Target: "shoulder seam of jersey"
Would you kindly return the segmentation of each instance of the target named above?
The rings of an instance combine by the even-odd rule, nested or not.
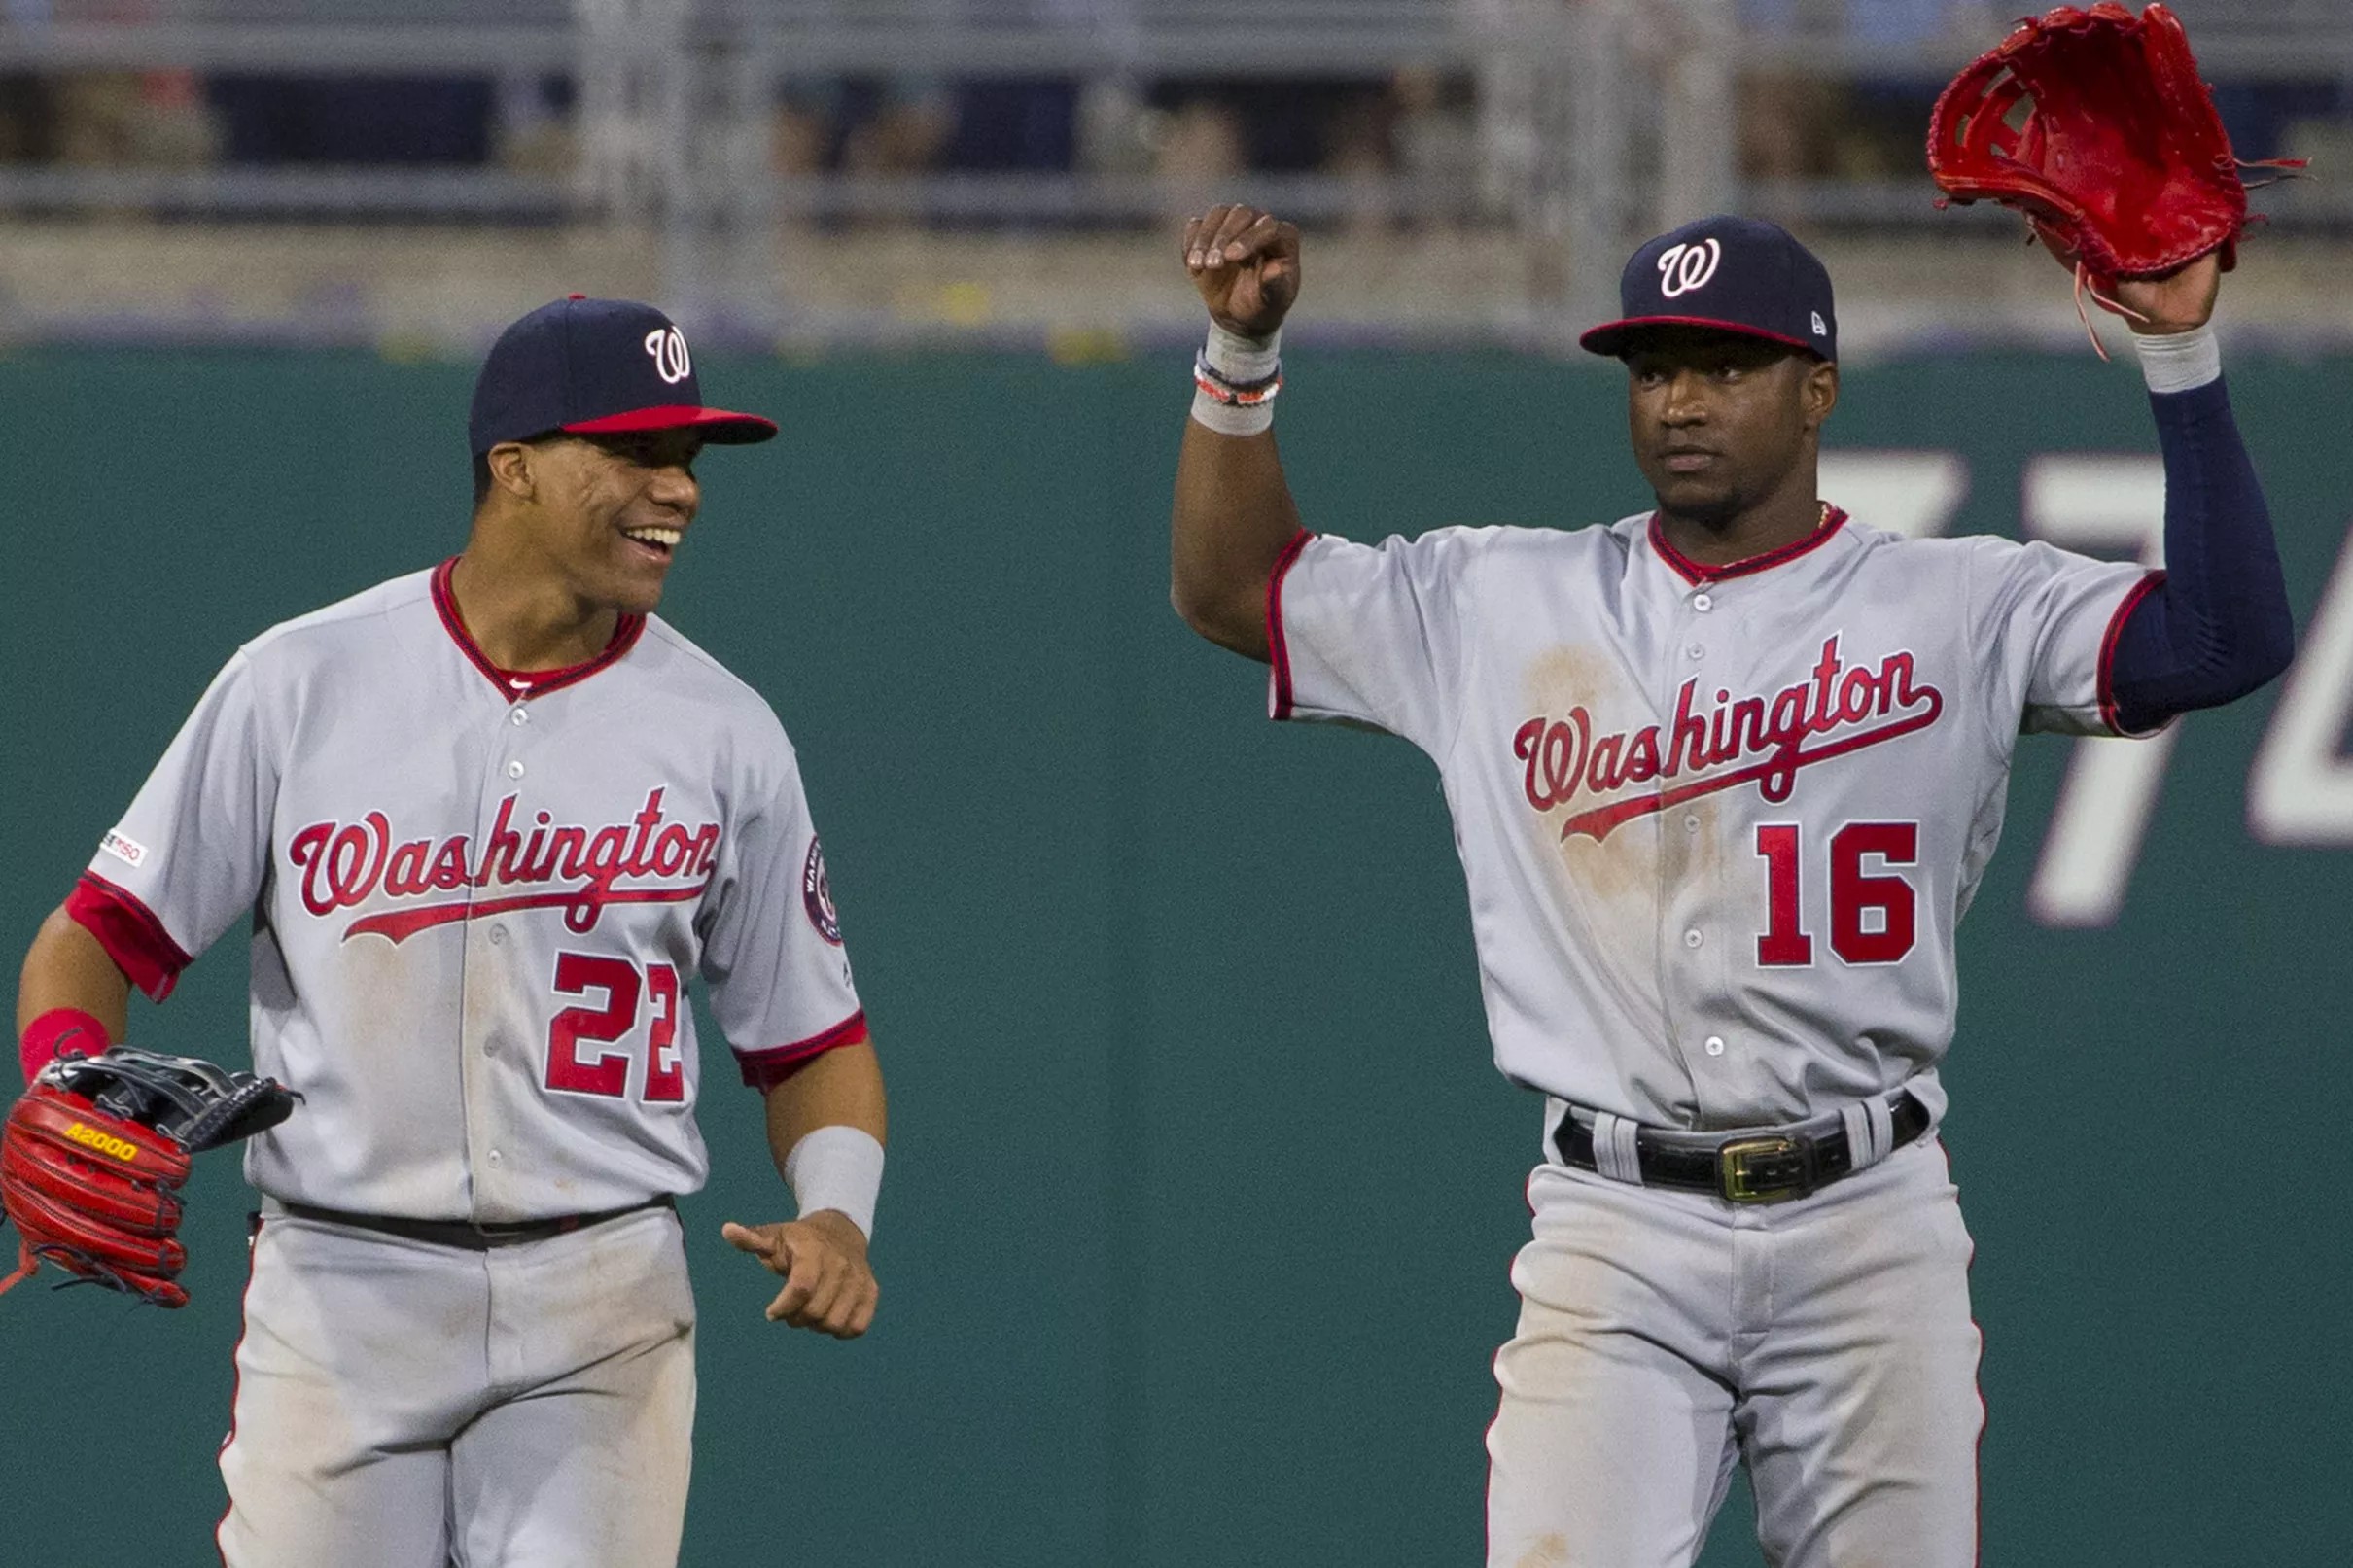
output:
[[[677,628],[656,614],[649,613],[645,618],[645,633],[655,637],[684,655],[698,663],[767,706],[766,699],[755,686]]]
[[[238,645],[239,653],[252,653],[286,637],[340,626],[377,616],[430,597],[430,579],[434,569],[426,568],[376,583],[329,605],[275,623]],[[406,594],[392,593],[396,589],[408,589]]]
[[[1430,754],[1443,770],[1457,751],[1467,729],[1470,706],[1468,694],[1476,688],[1476,676],[1485,644],[1469,631],[1476,623],[1469,605],[1473,598],[1470,576],[1484,556],[1469,551],[1455,578],[1456,600],[1449,607],[1456,622],[1456,638],[1461,654],[1456,689],[1447,695],[1455,707],[1454,725],[1442,748]]]
[[[1986,743],[1996,756],[2015,749],[2018,724],[2014,721],[2009,734],[2003,733],[1996,720],[2002,662],[1998,657],[1988,657],[1979,662],[1980,679],[1993,689],[1979,693],[1984,700],[1977,703],[1980,722]],[[1976,590],[1975,585],[1976,570],[1983,552],[1975,541],[1994,537],[1981,534],[1966,536],[1971,547],[1964,550],[1961,569],[1962,600],[1961,624],[1965,638],[1974,638]]]
[[[708,670],[757,706],[775,726],[788,754],[797,757],[796,749],[772,702],[758,688],[657,614],[645,615],[641,645],[644,638],[656,638],[664,645]]]

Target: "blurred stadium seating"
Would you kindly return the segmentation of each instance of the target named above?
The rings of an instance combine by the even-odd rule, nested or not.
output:
[[[1608,303],[1616,260],[1638,236],[1699,211],[1734,207],[1774,217],[1844,252],[1859,288],[1917,275],[1916,247],[1934,244],[1940,287],[1859,296],[1858,346],[1982,331],[2036,336],[2064,330],[1999,212],[1939,213],[1919,163],[1919,136],[1937,86],[2004,26],[2009,7],[1984,0],[0,0],[0,337],[263,336],[461,345],[567,276],[659,296],[720,335],[763,341],[1164,332],[1188,314],[1163,264],[1171,216],[1216,196],[1257,200],[1324,231],[1315,322],[1352,333],[1550,342]],[[2353,0],[2180,0],[2242,156],[2312,155],[2325,171],[2353,141]],[[2353,201],[2322,179],[2270,205],[2290,264],[2260,285],[2253,319],[2331,334],[2353,325],[2296,280],[2330,272]]]

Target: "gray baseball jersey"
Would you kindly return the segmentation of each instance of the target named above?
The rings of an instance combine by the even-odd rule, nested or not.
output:
[[[1373,546],[1303,534],[1277,568],[1269,604],[1273,716],[1365,723],[1409,739],[1437,760],[1464,868],[1494,1061],[1507,1077],[1563,1099],[1649,1124],[1715,1128],[1796,1122],[1906,1085],[1941,1113],[1935,1069],[1954,1031],[1954,932],[2000,833],[2012,749],[2022,728],[2110,734],[2117,721],[2104,678],[2116,627],[2152,578],[2139,569],[1993,538],[1912,540],[1859,526],[1828,507],[1815,534],[1774,554],[1713,571],[1680,555],[1647,515],[1581,531],[1455,527]]]
[[[607,1210],[700,1187],[708,1161],[692,1113],[703,1071],[685,982],[699,974],[748,1083],[768,1084],[796,1061],[861,1033],[863,1022],[790,742],[763,699],[657,618],[628,616],[599,657],[572,670],[513,677],[495,668],[468,635],[448,592],[446,563],[277,627],[242,647],[213,683],[93,861],[71,906],[145,991],[159,999],[180,968],[251,911],[254,1063],[305,1096],[299,1114],[249,1145],[247,1175],[267,1196],[348,1211],[493,1224]]]

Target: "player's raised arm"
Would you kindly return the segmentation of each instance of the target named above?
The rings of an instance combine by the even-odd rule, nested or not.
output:
[[[1301,286],[1301,246],[1297,226],[1244,204],[1214,207],[1187,222],[1183,235],[1183,262],[1212,316],[1212,331],[1196,365],[1197,394],[1179,456],[1173,509],[1172,604],[1190,627],[1214,643],[1262,661],[1269,657],[1265,620],[1267,583],[1280,555],[1301,526],[1271,434],[1272,401],[1281,384],[1280,328]]]
[[[2231,412],[2211,320],[2220,285],[2220,260],[2212,252],[2161,279],[2118,279],[2116,296],[2126,311],[2151,396],[2166,475],[2164,576],[2133,604],[2116,637],[2108,670],[2121,728],[2142,734],[2186,712],[2223,705],[2258,689],[2286,670],[2295,652],[2292,615],[2265,494]]]
[[[2021,213],[2046,250],[2074,277],[2079,310],[2087,297],[2129,321],[2157,420],[2166,480],[2163,575],[2146,578],[2103,642],[2099,665],[2100,721],[2126,734],[2151,731],[2181,714],[2236,700],[2279,675],[2294,658],[2294,629],[2264,494],[2230,411],[2211,319],[2220,282],[2250,224],[2241,163],[2178,18],[2159,5],[2141,14],[2104,5],[2087,13],[2068,6],[2023,21],[1951,81],[1933,108],[1926,154],[1931,174],[1950,201],[1996,200]],[[2017,131],[2019,107],[2028,106],[2033,134]],[[2134,169],[2130,195],[2117,183],[2127,164]]]

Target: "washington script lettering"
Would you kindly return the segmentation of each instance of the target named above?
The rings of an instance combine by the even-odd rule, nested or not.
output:
[[[664,823],[662,787],[654,787],[630,822],[597,827],[553,824],[549,812],[538,811],[528,835],[512,826],[517,795],[503,798],[482,854],[476,859],[469,835],[400,841],[384,812],[368,812],[358,823],[316,822],[297,832],[288,847],[289,859],[301,875],[301,901],[311,914],[323,917],[359,906],[377,893],[394,900],[422,899],[438,892],[465,892],[463,898],[377,911],[352,922],[343,936],[381,934],[396,943],[429,926],[532,908],[562,908],[567,928],[583,933],[595,927],[604,908],[615,903],[686,902],[699,896],[709,882],[721,835],[718,824]],[[475,889],[552,883],[569,884],[553,890],[476,898]],[[650,887],[615,888],[622,879],[681,879]]]
[[[1768,803],[1787,800],[1799,769],[1923,729],[1937,720],[1944,706],[1939,689],[1918,679],[1913,653],[1897,650],[1873,666],[1843,664],[1837,635],[1825,640],[1811,677],[1773,695],[1734,698],[1719,688],[1712,709],[1695,712],[1698,679],[1683,682],[1671,723],[1593,737],[1590,714],[1581,705],[1558,720],[1539,715],[1524,722],[1514,734],[1514,754],[1526,763],[1525,795],[1539,813],[1585,799],[1612,795],[1630,785],[1679,779],[1747,757],[1747,765],[1587,808],[1570,816],[1562,826],[1563,841],[1582,832],[1598,842],[1626,820],[1656,813],[1694,798],[1754,782]]]

